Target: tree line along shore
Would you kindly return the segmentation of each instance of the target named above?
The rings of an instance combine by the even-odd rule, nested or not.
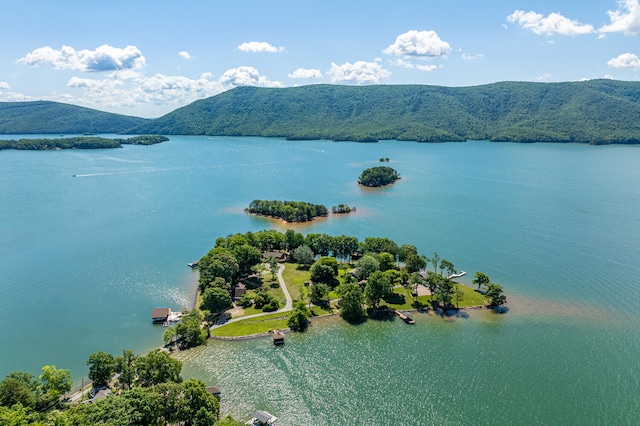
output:
[[[0,150],[14,149],[15,150],[51,150],[74,149],[98,149],[121,148],[123,144],[136,145],[151,145],[168,141],[167,137],[159,135],[142,135],[126,138],[108,138],[93,136],[85,136],[53,138],[33,138],[0,140]]]

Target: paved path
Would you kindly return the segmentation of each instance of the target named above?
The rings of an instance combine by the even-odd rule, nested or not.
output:
[[[282,272],[285,268],[284,264],[279,264],[278,267],[277,277],[286,299],[286,303],[284,307],[275,312],[265,312],[244,316],[232,318],[223,324],[217,324],[210,327],[210,329],[214,329],[224,325],[246,319],[249,319],[263,316],[268,315],[275,313],[282,313],[287,312],[292,310],[292,306],[293,302],[289,292],[286,286],[282,276]]]

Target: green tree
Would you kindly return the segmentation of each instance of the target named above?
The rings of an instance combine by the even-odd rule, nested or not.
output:
[[[418,254],[417,247],[414,245],[404,244],[399,248],[398,253],[399,262],[406,263],[407,257],[411,254],[417,255]]]
[[[380,264],[378,260],[374,256],[370,254],[366,254],[356,263],[355,276],[360,280],[366,279],[374,272],[380,270]]]
[[[308,245],[302,245],[293,250],[293,256],[294,258],[299,264],[308,266],[314,263],[315,256],[314,253]]]
[[[259,249],[247,244],[244,244],[235,246],[232,250],[234,256],[237,262],[240,275],[247,275],[251,273],[251,268],[258,264],[262,261],[262,255]]]
[[[167,345],[174,343],[175,339],[178,337],[176,329],[174,326],[168,326],[165,330],[163,334],[163,340],[166,346]]]
[[[191,378],[183,383],[183,401],[180,412],[180,416],[186,425],[205,426],[212,425],[218,417],[219,411],[219,400],[207,392],[205,385],[202,381]]]
[[[127,391],[123,392],[121,396],[132,407],[133,411],[131,415],[132,424],[137,425],[157,425],[161,423],[160,419],[162,418],[164,400],[161,395],[155,391],[155,388],[149,388],[137,387]]]
[[[53,396],[57,397],[71,390],[72,382],[72,378],[70,370],[66,369],[58,369],[53,365],[47,365],[42,368],[42,373],[39,377],[39,390],[44,393],[48,393]]]
[[[310,279],[316,283],[324,283],[334,287],[337,285],[338,264],[336,259],[332,257],[323,256],[312,265],[310,269]]]
[[[310,295],[311,301],[316,302],[327,302],[329,297],[330,287],[323,283],[315,283],[311,285],[311,291]]]
[[[390,184],[400,178],[397,171],[387,166],[378,166],[366,169],[362,172],[358,180],[358,183],[364,186],[371,187],[378,187]]]
[[[385,252],[381,252],[377,257],[377,259],[379,263],[379,270],[384,271],[382,272],[387,271],[391,269],[395,269],[396,267],[396,263],[395,258],[391,253]]]
[[[228,416],[224,418],[217,421],[214,425],[215,426],[243,426],[246,424],[244,423],[236,420],[232,417],[229,414]]]
[[[419,255],[416,253],[409,253],[405,259],[405,266],[408,272],[411,273],[418,272],[426,268],[427,264],[427,258],[423,255]]]
[[[137,356],[130,350],[124,350],[121,356],[115,358],[115,372],[119,374],[118,382],[121,387],[126,389],[130,389],[135,379],[135,363]],[[175,328],[174,330],[174,336],[175,334]]]
[[[492,283],[486,283],[487,289],[486,295],[490,300],[489,307],[495,307],[500,306],[506,303],[506,296],[504,295],[502,287],[500,285]]]
[[[99,351],[90,355],[86,363],[89,367],[88,377],[93,383],[93,388],[107,387],[115,371],[115,363],[113,355],[102,351]]]
[[[232,306],[232,303],[229,291],[219,288],[207,288],[204,293],[202,298],[202,302],[200,306],[200,309],[209,311],[211,314],[223,311],[228,308]]]
[[[300,331],[304,331],[307,327],[308,323],[308,319],[311,315],[311,311],[307,307],[303,301],[297,301],[294,305],[293,310],[288,314],[287,319],[287,323],[289,328],[293,330]]]
[[[235,256],[229,250],[219,247],[213,249],[206,255],[201,258],[199,262],[199,271],[200,275],[199,279],[201,288],[205,288],[217,277],[222,277],[228,284],[233,284],[239,272],[240,268]]]
[[[457,272],[454,267],[453,263],[445,259],[442,259],[439,266],[441,270],[441,271],[446,270],[447,272],[447,276],[457,273]]]
[[[200,345],[204,343],[208,337],[208,328],[203,325],[204,318],[201,312],[194,308],[193,310],[183,313],[181,320],[176,327],[176,332],[179,337],[180,346],[183,348],[188,348]]]
[[[351,320],[362,318],[365,314],[363,307],[364,299],[363,291],[357,283],[343,283],[336,289],[341,298],[340,303],[340,314],[344,319]]]
[[[297,248],[301,246],[305,243],[304,235],[289,228],[284,235],[284,248],[290,252],[290,253]]]
[[[180,374],[182,367],[182,363],[178,360],[172,357],[167,353],[158,349],[156,349],[143,356],[138,357],[135,363],[135,367],[138,385],[147,387],[157,385],[161,383],[169,382],[182,383],[182,378]]]
[[[16,404],[21,404],[23,407],[34,408],[36,401],[35,396],[31,389],[26,384],[15,378],[7,376],[0,384],[0,405],[2,406],[11,407]]]
[[[452,301],[455,293],[454,286],[452,281],[446,278],[441,277],[438,281],[438,284],[435,293],[436,302],[444,309],[450,308],[453,306]]]
[[[481,287],[487,285],[490,281],[489,277],[483,273],[481,272],[476,272],[475,277],[472,281],[472,283],[478,286],[478,291],[480,291]]]
[[[389,295],[392,291],[392,285],[387,275],[380,271],[376,271],[371,274],[367,280],[367,283],[364,290],[364,296],[367,306],[372,309],[377,309],[381,299]]]
[[[437,267],[439,263],[440,259],[440,257],[438,253],[436,252],[434,252],[433,257],[429,259],[430,263],[432,264],[434,268],[434,272],[437,272]]]

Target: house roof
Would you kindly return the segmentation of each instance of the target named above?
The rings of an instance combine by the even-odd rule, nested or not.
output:
[[[152,309],[152,318],[164,318],[168,317],[171,311],[169,307],[157,307]]]
[[[267,412],[262,410],[257,410],[259,411],[255,411],[253,417],[261,423],[270,425],[274,423],[277,419],[277,418]]]
[[[221,392],[221,390],[219,386],[208,386],[210,387],[206,387],[206,391],[210,394],[215,396],[220,394]]]

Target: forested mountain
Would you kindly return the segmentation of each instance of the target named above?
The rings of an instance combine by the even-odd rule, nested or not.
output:
[[[149,120],[140,118],[104,112],[92,109],[61,103],[46,101],[38,101],[34,102],[0,102],[0,134],[71,134],[94,133],[119,133],[136,126],[140,126]]]
[[[506,82],[470,87],[445,87],[418,85],[361,86],[319,85],[285,88],[239,87],[210,98],[197,101],[134,129],[130,133],[286,137],[290,139],[320,139],[373,141],[384,139],[427,141],[458,141],[478,139],[525,142],[543,141],[605,143],[640,143],[640,82],[625,82],[609,80],[592,80],[581,82],[551,83]]]

